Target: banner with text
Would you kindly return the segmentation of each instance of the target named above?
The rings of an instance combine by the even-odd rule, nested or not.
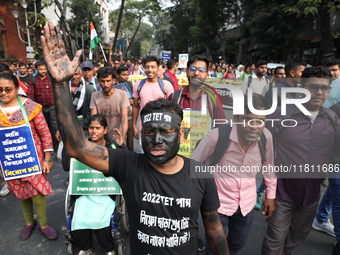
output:
[[[73,195],[117,195],[122,193],[120,186],[116,180],[112,177],[105,177],[104,174],[96,170],[91,169],[86,165],[73,158],[72,157],[70,168],[70,194]]]
[[[17,179],[34,175],[42,173],[35,145],[30,127],[27,127],[25,123],[24,125],[11,127],[0,127],[0,158],[1,166],[3,174],[5,180]]]

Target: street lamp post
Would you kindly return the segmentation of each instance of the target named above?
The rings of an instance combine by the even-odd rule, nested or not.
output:
[[[19,27],[18,18],[20,14],[18,11],[12,11],[12,14],[16,20],[16,25],[19,39],[24,43],[28,45],[26,48],[27,56],[27,58],[32,58],[33,48],[31,45],[30,34],[29,28],[34,26],[36,24],[37,20],[37,19],[36,0],[34,0],[34,6],[35,20],[33,24],[29,26],[28,17],[27,11],[28,3],[24,0],[20,2],[25,12],[25,21],[27,38],[27,42],[21,38]]]

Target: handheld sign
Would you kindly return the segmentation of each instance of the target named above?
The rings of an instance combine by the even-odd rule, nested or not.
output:
[[[9,180],[21,178],[43,173],[42,172],[37,154],[35,145],[30,127],[25,124],[24,125],[11,127],[0,127],[0,161],[3,174],[5,180]]]

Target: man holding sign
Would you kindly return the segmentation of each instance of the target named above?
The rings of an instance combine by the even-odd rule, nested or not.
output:
[[[54,88],[58,122],[65,147],[69,155],[94,169],[113,176],[120,184],[126,200],[130,225],[130,232],[131,254],[197,254],[197,225],[196,221],[198,209],[201,212],[208,240],[214,254],[229,254],[226,239],[216,210],[219,206],[215,184],[213,179],[190,178],[190,165],[202,165],[199,163],[177,155],[179,144],[182,140],[184,131],[179,128],[182,117],[182,109],[177,105],[163,98],[149,103],[141,111],[143,148],[146,155],[139,155],[128,151],[108,149],[102,146],[87,141],[82,133],[77,131],[79,125],[73,109],[67,84],[78,63],[81,51],[77,52],[72,63],[68,58],[58,28],[54,28],[53,24],[49,23],[44,29],[45,34],[41,39],[45,58],[50,72],[55,81]]]

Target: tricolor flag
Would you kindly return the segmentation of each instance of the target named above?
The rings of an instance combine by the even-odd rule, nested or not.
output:
[[[89,60],[92,60],[92,56],[94,48],[98,46],[100,44],[99,39],[99,38],[95,29],[93,22],[90,22],[90,39],[91,39],[90,43]]]

